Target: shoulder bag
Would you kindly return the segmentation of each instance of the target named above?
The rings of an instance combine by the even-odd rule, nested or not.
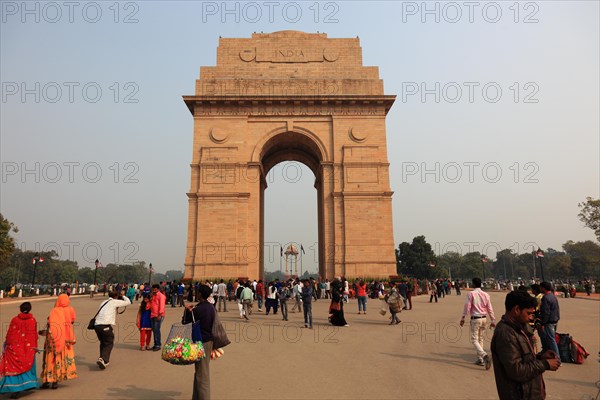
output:
[[[94,330],[96,318],[100,311],[111,299],[108,299],[100,308],[95,315],[89,322],[87,328],[89,330]]]

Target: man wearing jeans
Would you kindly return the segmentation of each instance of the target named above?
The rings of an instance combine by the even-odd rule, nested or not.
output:
[[[152,294],[151,303],[151,314],[152,330],[154,338],[154,347],[151,349],[154,351],[159,351],[161,348],[161,333],[160,331],[162,322],[165,316],[165,312],[166,296],[160,292],[160,284],[153,284],[151,290]]]
[[[314,293],[314,289],[307,278],[303,282],[303,286],[301,290],[301,297],[303,302],[305,327],[313,329],[312,318],[312,300]]]
[[[256,286],[256,290],[255,292],[256,298],[258,305],[258,311],[261,312],[263,311],[262,308],[264,296],[264,285],[262,280],[259,280]]]
[[[539,332],[542,344],[542,352],[549,350],[553,350],[557,355],[559,352],[555,337],[557,324],[560,319],[560,311],[558,301],[553,292],[552,284],[548,282],[541,282],[540,287],[543,294],[541,301],[540,311],[541,327]]]
[[[475,364],[485,366],[485,370],[489,370],[491,366],[491,360],[489,356],[483,348],[483,340],[488,314],[491,320],[490,329],[495,328],[495,318],[489,295],[481,290],[481,278],[472,278],[474,290],[468,293],[460,323],[461,328],[464,325],[466,316],[470,316],[470,332],[471,342],[476,350],[478,359]]]
[[[356,286],[356,294],[358,301],[358,314],[361,314],[361,310],[363,311],[366,316],[367,291],[367,286],[365,282],[361,279]]]

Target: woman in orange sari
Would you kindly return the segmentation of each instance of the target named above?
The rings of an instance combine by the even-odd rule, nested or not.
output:
[[[55,307],[52,309],[48,318],[48,327],[46,331],[46,340],[44,346],[43,369],[41,375],[43,380],[42,389],[49,388],[51,383],[52,390],[58,388],[58,382],[77,378],[77,374],[74,357],[74,344],[76,342],[73,329],[73,324],[75,320],[75,311],[70,305],[69,295],[61,294],[58,298]]]

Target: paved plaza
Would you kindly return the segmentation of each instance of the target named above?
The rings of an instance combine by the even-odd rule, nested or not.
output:
[[[452,295],[430,305],[428,296],[420,296],[413,299],[414,310],[400,313],[401,325],[388,326],[388,315],[382,317],[378,312],[380,301],[368,300],[368,315],[357,315],[356,299],[346,306],[345,311],[349,327],[331,327],[327,322],[328,300],[319,300],[313,306],[315,330],[304,329],[302,315],[290,312],[290,322],[283,323],[279,314],[266,316],[255,311],[249,323],[241,321],[235,303],[228,303],[228,312],[219,314],[233,343],[225,348],[225,356],[211,363],[212,398],[217,399],[454,399],[497,399],[493,370],[487,371],[473,364],[476,358],[474,350],[469,342],[469,327],[460,328],[459,323],[465,296]],[[98,356],[98,343],[93,331],[87,331],[85,327],[102,300],[102,296],[91,299],[86,296],[73,298],[71,304],[77,312],[76,344],[77,379],[61,383],[58,390],[40,390],[24,394],[21,398],[32,399],[190,399],[192,392],[193,366],[173,366],[161,360],[160,352],[139,351],[139,333],[135,325],[138,301],[117,318],[116,337],[110,365],[105,371],[99,370],[95,362]],[[600,379],[599,349],[600,301],[583,298],[560,299],[561,315],[558,332],[569,333],[589,350],[590,356],[583,365],[563,364],[558,371],[544,373],[548,399],[594,399],[597,394],[596,382]],[[17,314],[20,301],[4,300],[0,303],[1,338],[3,342],[11,318]],[[32,302],[33,314],[41,326],[55,301],[50,299],[37,299]],[[164,340],[168,334],[171,324],[180,320],[182,308],[168,308],[162,331]],[[505,293],[490,292],[497,318],[503,314]],[[41,368],[41,355],[37,357],[38,375]],[[488,350],[492,330],[484,347]],[[43,337],[38,346],[43,347]]]

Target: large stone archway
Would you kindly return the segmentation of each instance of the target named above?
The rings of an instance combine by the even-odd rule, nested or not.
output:
[[[392,192],[389,186],[389,165],[387,157],[385,119],[396,97],[383,95],[383,82],[379,79],[377,67],[363,67],[359,39],[329,39],[326,34],[312,34],[295,31],[283,31],[270,34],[254,34],[248,39],[219,39],[216,67],[201,67],[195,96],[184,96],[184,100],[194,117],[194,136],[189,203],[187,252],[185,262],[185,279],[249,277],[253,280],[263,276],[265,254],[264,237],[264,194],[267,172],[279,162],[289,160],[302,162],[314,172],[318,203],[319,275],[332,279],[336,275],[382,277],[396,274],[392,222]]]

